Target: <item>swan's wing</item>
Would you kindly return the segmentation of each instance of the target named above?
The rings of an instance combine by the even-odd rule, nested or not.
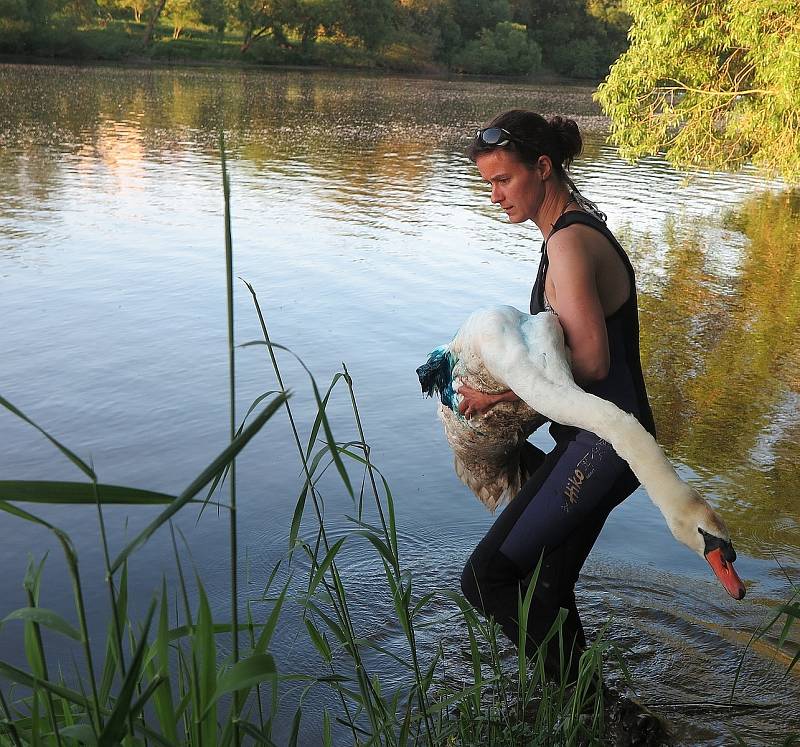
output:
[[[479,312],[470,317],[460,331],[462,354],[478,357],[491,375],[511,389],[535,411],[556,422],[572,425],[575,413],[580,415],[581,408],[570,405],[587,394],[574,383],[560,323],[552,313],[525,314],[512,307],[498,307]]]

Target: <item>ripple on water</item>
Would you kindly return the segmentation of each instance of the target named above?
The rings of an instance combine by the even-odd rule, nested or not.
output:
[[[574,116],[586,135],[586,153],[573,168],[577,184],[608,213],[612,229],[623,229],[643,286],[643,351],[652,361],[650,380],[669,442],[731,518],[755,594],[736,606],[713,584],[625,567],[629,553],[649,558],[662,521],[634,505],[628,514],[642,531],[628,533],[607,564],[591,561],[579,592],[588,627],[597,630],[612,615],[611,639],[624,648],[638,688],[651,703],[704,702],[703,708],[664,705],[684,744],[728,744],[734,727],[751,743],[772,742],[798,724],[796,683],[760,649],[746,658],[737,698],[784,702],[779,712],[726,712],[709,702],[723,700],[750,632],[798,569],[796,354],[793,302],[791,279],[797,232],[789,196],[774,201],[765,190],[782,188],[747,171],[737,175],[697,172],[688,181],[657,156],[629,165],[604,141],[607,125],[586,87],[544,87],[481,81],[440,81],[298,71],[152,70],[2,65],[0,79],[11,105],[0,109],[3,191],[0,195],[0,274],[2,278],[4,372],[12,387],[7,395],[71,446],[95,459],[105,479],[142,480],[155,489],[174,484],[219,437],[227,381],[224,370],[224,297],[218,134],[224,122],[232,186],[236,272],[254,283],[280,341],[296,345],[315,374],[347,361],[380,441],[401,515],[398,530],[402,564],[413,574],[416,598],[436,589],[455,589],[465,559],[490,522],[453,499],[468,500],[450,474],[450,458],[429,404],[422,404],[412,370],[479,304],[527,302],[541,238],[536,228],[510,228],[463,153],[472,131],[496,112],[515,106]],[[340,564],[360,634],[402,657],[408,654],[376,551],[362,538],[350,538],[342,547]],[[756,389],[733,367],[752,350],[766,395],[757,435],[725,463],[718,457],[733,450],[691,445],[694,423],[707,408],[716,418]],[[253,595],[286,550],[289,517],[279,528],[252,495],[243,494],[242,521],[251,532]],[[428,658],[443,637],[449,667],[459,670],[466,634],[445,597],[435,595],[420,616],[419,646]],[[51,456],[30,433],[4,443],[3,470],[17,477],[52,477]],[[295,608],[277,632],[275,655],[293,669],[316,662]],[[262,458],[256,468],[242,460],[242,481],[290,483],[296,500],[297,463]],[[262,362],[243,352],[236,365],[243,397],[269,389]],[[700,434],[727,446],[742,423],[719,418]],[[35,541],[25,529],[4,539],[7,557],[23,557]],[[259,336],[247,298],[240,297],[236,320],[249,339]],[[227,579],[221,573],[208,584],[217,608],[227,609]],[[375,652],[375,670],[393,682],[402,677],[396,662]],[[297,410],[310,408],[304,379],[295,378]],[[735,340],[716,364],[709,354],[726,335]],[[349,530],[345,522],[331,517],[330,538],[335,542]],[[143,565],[158,557],[155,540],[140,552]],[[296,552],[298,595],[308,562]],[[219,568],[211,543],[198,560]],[[715,405],[718,391],[728,385],[729,399]],[[708,389],[692,393],[709,373]]]

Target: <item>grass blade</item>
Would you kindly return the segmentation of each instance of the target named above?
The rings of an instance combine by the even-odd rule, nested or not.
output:
[[[0,405],[5,407],[20,418],[32,426],[48,439],[52,444],[85,474],[93,481],[97,481],[95,473],[90,466],[46,431],[7,400],[0,395]]]
[[[202,716],[204,719],[210,709],[223,695],[237,691],[248,690],[254,685],[267,680],[272,680],[278,672],[273,658],[270,654],[260,653],[251,656],[236,663],[219,678],[214,692]]]
[[[156,606],[155,598],[151,603],[146,617],[143,630],[124,682],[117,697],[115,705],[100,735],[98,742],[99,747],[113,747],[118,744],[125,733],[132,700],[139,681],[145,653],[148,647],[147,637]]]
[[[175,496],[152,491],[113,485],[72,482],[48,481],[0,481],[0,500],[23,502],[53,504],[94,505],[98,502],[104,505],[151,505],[168,504],[175,500]]]
[[[12,620],[17,620],[39,624],[79,642],[82,641],[81,633],[61,616],[54,612],[45,608],[39,607],[28,607],[18,609],[8,614],[0,623],[1,626]]]
[[[348,537],[346,536],[339,539],[330,549],[323,560],[319,565],[316,571],[310,581],[307,592],[310,596],[314,591],[333,561],[340,548]]]
[[[33,689],[37,687],[43,688],[54,694],[88,710],[92,708],[90,701],[82,694],[66,687],[46,680],[41,680],[26,672],[6,662],[0,661],[0,674],[9,680],[23,686]]]

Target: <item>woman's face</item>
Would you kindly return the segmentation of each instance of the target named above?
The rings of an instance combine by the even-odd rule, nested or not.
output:
[[[530,167],[521,162],[514,153],[502,148],[496,148],[476,158],[476,166],[484,180],[492,186],[491,202],[499,205],[507,213],[510,223],[520,223],[533,218],[541,206],[544,193],[544,184],[541,166]]]

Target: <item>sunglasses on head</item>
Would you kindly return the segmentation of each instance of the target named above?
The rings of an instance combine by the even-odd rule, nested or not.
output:
[[[475,138],[480,144],[488,146],[495,146],[499,147],[507,145],[512,142],[517,142],[517,139],[510,132],[503,128],[497,127],[491,127],[483,129],[476,130]]]

